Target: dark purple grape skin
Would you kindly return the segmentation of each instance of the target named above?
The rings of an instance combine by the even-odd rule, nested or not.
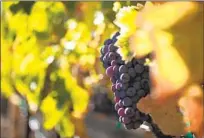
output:
[[[134,128],[134,124],[131,122],[132,123],[126,124],[125,123],[124,127],[129,130]]]
[[[116,54],[113,52],[109,52],[108,55],[108,61],[113,62],[111,61],[116,60]]]
[[[122,99],[126,97],[126,93],[123,91],[120,91],[119,93],[121,99],[122,97]]]
[[[144,90],[149,90],[150,84],[148,79],[142,79],[141,81],[141,85]]]
[[[137,81],[133,83],[133,88],[134,86],[135,90],[140,90],[141,88],[141,83],[138,81]]]
[[[143,79],[139,76],[135,78],[135,81],[141,81]]]
[[[118,115],[124,117],[125,115],[124,110],[125,112],[124,108],[119,108],[118,113]]]
[[[136,76],[136,72],[134,68],[129,68],[128,71],[129,76],[133,78]]]
[[[125,116],[130,117],[134,116],[135,114],[135,112],[133,108],[129,107],[125,108],[125,112],[124,110]]]
[[[121,83],[117,83],[116,86],[116,90],[120,91],[122,87],[122,84]]]
[[[122,107],[118,104],[120,103],[116,103],[115,106],[114,106],[116,111],[120,110],[118,109]]]
[[[118,80],[114,77],[116,76],[112,76],[110,79],[113,84],[116,84],[116,80]]]
[[[129,60],[126,64],[127,67],[130,68],[133,66],[132,62],[130,61]]]
[[[128,72],[128,68],[124,65],[121,65],[119,68],[119,72],[122,73],[127,73]]]
[[[128,97],[129,95],[131,97],[135,95],[136,93],[136,91],[134,87],[129,87],[126,92]]]
[[[113,71],[116,76],[119,72],[119,68],[116,64],[113,68]]]
[[[113,66],[117,65],[117,64],[116,60],[112,60],[111,62],[111,66]]]
[[[131,98],[127,97],[126,96],[123,100],[123,105],[127,107],[132,105],[132,101]]]
[[[107,68],[106,71],[107,76],[112,77],[113,75],[113,66],[111,66]]]
[[[120,107],[124,107],[123,106],[122,100],[118,100],[120,101],[118,102]]]
[[[134,129],[138,129],[141,125],[142,123],[143,122],[138,120],[134,122]]]
[[[122,83],[122,90],[127,90],[129,86],[129,84],[127,83]]]
[[[108,50],[111,52],[116,52],[118,48],[118,47],[115,46],[111,44],[108,46]]]
[[[145,71],[142,73],[142,78],[144,79],[148,79],[149,77],[149,72]]]
[[[129,124],[131,121],[132,120],[128,117],[122,117],[122,122],[125,124]]]
[[[140,97],[140,98],[144,96],[145,96],[146,93],[145,92],[143,89],[140,89],[140,90],[135,93]]]
[[[130,77],[127,73],[123,73],[122,75],[121,73],[120,79],[123,83],[127,83],[130,79]]]
[[[142,65],[138,64],[134,67],[136,73],[137,73],[141,74],[144,70],[144,67]]]
[[[140,97],[136,94],[135,96],[131,97],[131,99],[133,103],[137,103],[139,101]]]
[[[131,118],[132,121],[134,122],[141,119],[141,117],[139,111],[136,111],[134,116],[132,117]]]
[[[112,40],[111,39],[107,39],[104,43],[104,45],[108,45],[112,43]]]
[[[142,65],[144,65],[144,64],[146,60],[146,58],[139,58],[141,59],[137,59],[137,62]]]

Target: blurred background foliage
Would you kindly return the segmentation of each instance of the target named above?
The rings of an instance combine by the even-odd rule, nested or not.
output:
[[[43,115],[43,125],[45,129],[50,130],[56,128],[57,132],[63,137],[72,137],[77,131],[83,133],[83,127],[72,120],[78,120],[83,121],[84,116],[88,109],[88,105],[92,91],[92,86],[100,82],[107,83],[107,78],[103,77],[103,69],[99,61],[99,50],[101,45],[103,45],[103,41],[119,30],[112,22],[115,18],[115,14],[120,8],[132,4],[136,2],[73,2],[43,2],[33,1],[29,2],[17,1],[15,2],[2,2],[1,9],[1,21],[2,19],[1,29],[1,92],[4,97],[11,99],[16,105],[21,106],[23,100],[28,106],[28,111],[30,115],[40,111]]]

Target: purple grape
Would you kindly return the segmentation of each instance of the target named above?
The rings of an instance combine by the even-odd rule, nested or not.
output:
[[[137,95],[136,95],[131,98],[132,102],[137,103],[139,100],[141,98]]]
[[[135,81],[141,81],[143,79],[139,76],[135,78]]]
[[[145,96],[146,93],[145,92],[143,89],[140,89],[140,90],[135,93],[140,97],[140,98],[144,96]]]
[[[138,64],[134,67],[134,68],[136,72],[137,73],[141,74],[144,70],[144,67],[142,65]]]
[[[135,88],[131,87],[128,88],[126,93],[128,94],[126,95],[131,97],[135,95],[136,93],[136,92]]]
[[[106,71],[107,76],[112,77],[113,75],[113,66],[111,66],[107,68]]]
[[[125,109],[125,115],[129,117],[131,117],[135,115],[135,112],[133,108],[129,107],[128,107],[126,108]]]
[[[127,83],[122,83],[122,88],[123,90],[127,90],[129,86],[129,84]]]
[[[127,107],[127,106],[131,106],[132,105],[132,101],[131,98],[127,97],[126,96],[123,100],[123,105]]]
[[[116,90],[116,93],[115,91],[114,96],[121,98],[120,97],[120,92]]]
[[[111,62],[111,66],[113,66],[117,65],[117,64],[116,60],[112,60]]]
[[[122,98],[122,99],[126,97],[126,93],[124,91],[120,91],[119,94],[120,94],[120,98]]]
[[[138,120],[140,120],[141,117],[139,111],[136,111],[134,116],[132,117],[131,118],[132,121],[134,122]]]
[[[111,44],[108,46],[108,50],[111,52],[114,52],[119,48]]]
[[[117,75],[119,71],[119,68],[116,64],[113,68],[114,75],[115,73]]]
[[[112,40],[111,39],[107,39],[104,43],[104,45],[108,45],[112,43]]]
[[[121,65],[119,68],[119,72],[122,73],[127,73],[128,72],[128,68],[124,65]]]
[[[117,83],[116,86],[116,88],[119,92],[121,90],[122,86],[122,84],[121,83]]]
[[[124,110],[125,112],[124,108],[119,108],[118,113],[118,115],[124,117],[125,115]]]
[[[135,72],[134,68],[129,68],[128,71],[129,76],[133,78],[136,76],[136,70]]]
[[[134,128],[134,124],[132,123],[128,123],[130,124],[125,124],[124,127],[129,130]]]
[[[128,117],[122,117],[122,122],[125,124],[129,124],[131,121],[132,120]]]
[[[122,100],[118,100],[120,101],[118,102],[120,107],[124,107],[123,106]]]
[[[134,82],[133,86],[135,89],[136,90],[140,90],[141,88],[141,84],[138,80],[137,82]]]
[[[132,67],[132,62],[130,61],[129,60],[126,64],[127,67],[130,68]]]
[[[124,74],[121,74],[120,79],[123,83],[125,83],[129,81],[130,80],[130,76],[126,73],[122,73]]]
[[[141,126],[142,122],[143,121],[136,120],[138,121],[134,122],[134,129],[137,129]]]
[[[112,52],[109,52],[108,56],[108,60],[111,61],[116,59],[116,54]]]
[[[122,107],[119,106],[119,103],[116,103],[115,106],[114,106],[116,111],[120,110],[118,109]]]

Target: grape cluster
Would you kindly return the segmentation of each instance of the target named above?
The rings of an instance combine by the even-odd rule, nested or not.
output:
[[[121,55],[117,52],[118,48],[115,44],[117,40],[117,37],[121,34],[118,32],[111,38],[113,39],[108,39],[104,42],[104,46],[101,49],[101,55],[100,59],[103,64],[103,66],[106,70],[107,77],[108,76],[109,76],[112,83],[112,91],[114,92],[115,104],[115,109],[117,112],[119,116],[119,121],[124,124],[125,128],[130,129],[135,129],[139,128],[142,123],[148,119],[147,115],[143,113],[138,110],[136,105],[139,100],[143,97],[144,97],[148,94],[150,90],[149,71],[149,67],[144,65],[146,57],[145,57],[138,59],[134,58],[130,61],[127,62],[123,61]]]

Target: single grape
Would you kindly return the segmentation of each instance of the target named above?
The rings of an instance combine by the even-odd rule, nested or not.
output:
[[[111,39],[107,39],[104,43],[104,45],[108,45],[112,43],[112,40]]]
[[[128,117],[122,117],[122,122],[125,124],[129,124],[131,121],[132,120]]]
[[[130,68],[133,66],[132,62],[130,61],[129,60],[126,64],[127,67]]]
[[[136,91],[134,87],[129,87],[126,92],[128,97],[129,95],[131,97],[135,95],[136,93]]]
[[[116,90],[116,92],[114,94],[115,97],[119,97],[120,99],[120,92]]]
[[[139,76],[138,75],[135,79],[135,81],[141,81],[143,79]]]
[[[126,124],[125,123],[124,127],[129,130],[134,128],[134,124],[131,122],[132,123]]]
[[[121,65],[119,68],[119,72],[122,73],[127,73],[128,72],[128,68],[124,65]]]
[[[129,81],[130,80],[130,76],[126,73],[122,73],[124,74],[121,74],[120,79],[123,83],[125,83]]]
[[[108,47],[108,50],[111,52],[116,52],[118,48],[119,47],[117,47],[112,44],[111,43]]]
[[[136,93],[140,98],[145,96],[146,93],[145,92],[143,89],[141,89],[136,92]]]
[[[126,95],[125,91],[121,91],[119,92],[120,98],[125,98],[126,96]]]
[[[127,106],[131,106],[132,105],[132,101],[131,98],[127,97],[126,96],[123,100],[123,105],[127,107]]]
[[[108,57],[108,59],[111,63],[112,60],[116,60],[116,54],[113,52],[109,52]]]
[[[131,117],[135,115],[135,112],[133,108],[129,107],[125,108],[125,112],[124,110],[125,116]]]
[[[106,71],[107,76],[112,77],[113,75],[113,66],[111,66],[107,68]]]
[[[141,88],[141,83],[138,81],[137,81],[133,83],[133,88],[134,86],[135,90],[140,90]]]
[[[122,100],[118,100],[120,101],[118,102],[120,107],[124,107],[123,106]]]
[[[123,90],[127,90],[129,86],[129,84],[127,83],[122,83],[122,88]]]
[[[142,123],[143,122],[138,120],[134,122],[134,129],[138,129],[141,125]]]
[[[134,95],[136,96],[131,97],[132,102],[137,103],[139,101],[140,97],[138,95]]]
[[[118,113],[118,115],[124,117],[125,115],[124,110],[125,112],[124,108],[119,108]]]
[[[120,107],[118,102],[117,104],[116,102],[115,106],[114,106],[116,111],[118,111]]]
[[[134,122],[141,119],[141,117],[139,111],[136,111],[134,116],[132,117],[131,118],[132,121]]]
[[[142,65],[138,64],[134,67],[134,68],[137,74],[138,72],[139,74],[143,72],[144,71],[144,67]]]
[[[116,60],[112,60],[111,62],[111,66],[113,66],[117,65],[117,64]]]
[[[129,68],[128,71],[129,77],[130,75],[133,79],[136,75],[136,72],[134,68]]]
[[[116,88],[119,92],[121,90],[122,86],[122,84],[121,83],[117,83],[116,86]]]
[[[115,65],[114,64],[113,69],[114,74],[116,74],[116,76],[119,72],[119,66]]]

